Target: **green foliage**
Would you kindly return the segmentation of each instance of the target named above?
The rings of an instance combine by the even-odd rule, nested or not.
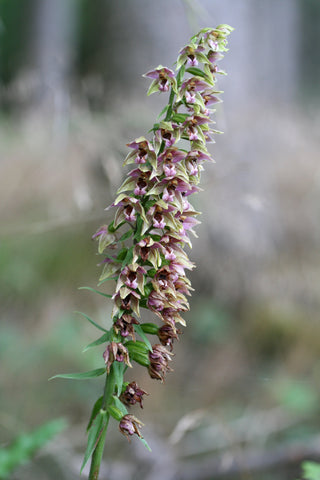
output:
[[[87,432],[89,431],[92,425],[92,424],[98,413],[102,408],[103,404],[103,396],[102,396],[98,398],[94,405],[88,424],[87,428]]]
[[[102,331],[106,332],[108,331],[99,325],[89,317],[85,314],[82,312],[77,311],[74,313],[77,313],[81,315],[85,318],[93,325],[98,329]]]
[[[110,341],[110,332],[107,332],[95,341],[86,346],[83,350],[83,352],[85,352],[89,349],[93,347],[98,346],[102,344]]]
[[[72,379],[79,380],[84,380],[97,377],[102,375],[106,372],[106,368],[98,368],[93,370],[85,372],[76,373],[58,374],[50,378],[50,380],[56,378]]]
[[[98,294],[107,298],[112,298],[112,295],[108,294],[105,293],[97,290],[93,288],[84,286],[85,287],[79,287],[79,290],[87,290]]]
[[[66,422],[62,419],[57,419],[47,423],[30,433],[19,435],[11,445],[5,448],[0,449],[0,479],[7,479],[9,474],[11,474],[16,467],[29,461],[36,452],[56,435],[62,431],[66,426]]]
[[[307,461],[302,463],[302,467],[303,475],[302,480],[319,480],[320,476],[320,464],[315,462]]]
[[[141,337],[145,344],[152,353],[152,346],[141,325],[134,325],[134,329],[137,334]],[[158,326],[157,329],[156,334],[158,330]]]
[[[114,376],[115,385],[117,390],[117,393],[118,397],[121,393],[123,384],[123,377],[126,365],[122,362],[114,361],[113,364],[112,372]]]
[[[84,457],[80,472],[81,473],[86,464],[90,458],[103,432],[108,424],[109,419],[109,415],[105,410],[100,410],[93,420],[89,429],[88,440],[87,446]]]

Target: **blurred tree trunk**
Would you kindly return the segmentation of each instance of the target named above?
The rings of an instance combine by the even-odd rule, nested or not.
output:
[[[68,132],[69,102],[70,104],[70,77],[72,69],[75,45],[75,36],[76,2],[72,0],[39,0],[36,5],[35,10],[35,23],[33,45],[36,69],[40,86],[38,97],[35,102],[48,113],[48,109],[53,118],[53,130],[55,138],[60,142],[64,143]]]

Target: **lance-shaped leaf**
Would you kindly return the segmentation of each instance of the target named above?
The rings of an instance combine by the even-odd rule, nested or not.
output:
[[[87,351],[89,349],[93,347],[98,346],[111,340],[111,332],[107,332],[95,341],[89,344],[83,349],[83,353]]]
[[[98,398],[93,407],[92,411],[87,427],[87,433],[91,427],[92,424],[97,415],[102,408],[103,402],[103,396],[102,396]]]
[[[139,439],[147,449],[148,451],[152,452],[152,451],[146,440],[145,441],[144,437],[138,437]]]
[[[51,380],[57,378],[71,379],[82,380],[93,378],[103,375],[106,371],[106,368],[100,368],[85,372],[75,373],[59,374],[55,375],[48,380]]]
[[[73,312],[76,313],[77,313],[84,317],[87,320],[98,329],[102,331],[107,332],[107,330],[98,324],[94,321],[87,315],[85,313],[78,311]]]
[[[134,325],[134,329],[136,333],[140,336],[145,344],[152,353],[152,346],[149,340],[141,326],[142,325]]]
[[[80,287],[77,289],[82,290],[87,290],[98,294],[107,298],[112,298],[112,295],[108,294],[105,293],[97,290],[93,288],[84,286],[85,287]]]
[[[90,458],[102,434],[105,434],[105,430],[107,427],[109,418],[109,414],[104,410],[100,410],[93,421],[89,431],[87,447],[85,453],[83,462],[80,471],[81,475],[83,469]]]
[[[118,397],[121,393],[123,384],[123,378],[126,367],[125,363],[116,361],[113,364],[112,373],[114,377],[115,386],[117,390],[117,393]]]

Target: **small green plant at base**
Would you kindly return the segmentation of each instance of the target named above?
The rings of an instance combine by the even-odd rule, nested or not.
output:
[[[7,479],[9,474],[10,474],[19,466],[29,461],[35,453],[39,450],[56,435],[66,428],[66,422],[62,419],[56,419],[41,426],[32,432],[21,434],[8,446],[0,449],[0,479]]]
[[[302,476],[301,480],[319,480],[320,478],[320,464],[316,462],[308,461],[306,461],[302,463]]]

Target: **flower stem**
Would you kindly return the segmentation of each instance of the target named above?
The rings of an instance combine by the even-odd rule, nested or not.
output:
[[[169,100],[169,106],[166,114],[165,121],[169,121],[171,117],[172,114],[173,102],[175,94],[175,93],[171,87],[171,90]]]
[[[94,451],[92,455],[90,470],[88,480],[98,480],[100,468],[100,466],[103,454],[106,436],[107,428],[108,426],[109,416],[107,413],[107,421],[105,426],[101,434],[98,442]]]
[[[173,103],[175,95],[175,93],[173,89],[171,88],[167,112],[164,121],[168,121],[171,119],[173,108]],[[163,153],[165,146],[165,141],[163,140],[160,146],[160,148],[158,154],[158,155],[162,155],[160,154]]]
[[[102,431],[96,446],[93,452],[91,462],[90,471],[89,475],[88,480],[98,480],[100,468],[101,463],[104,450],[106,435],[109,419],[109,414],[107,413],[107,417],[106,423]],[[115,379],[113,373],[113,366],[111,364],[110,373],[106,375],[106,380],[105,384],[103,400],[102,409],[106,410],[109,404],[110,404],[111,398],[114,392],[115,383]]]

